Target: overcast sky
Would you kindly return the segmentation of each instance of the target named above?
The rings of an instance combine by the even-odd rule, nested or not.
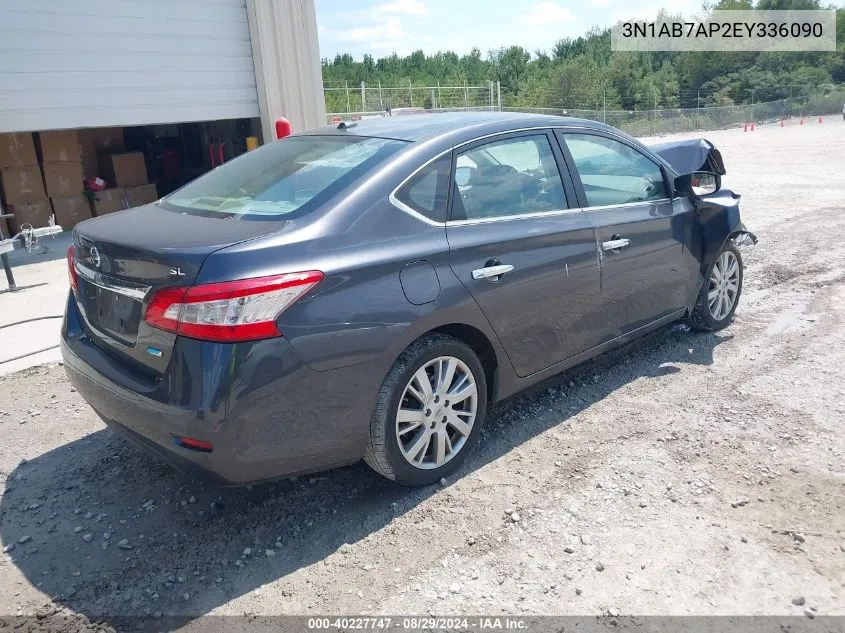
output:
[[[395,52],[404,55],[418,49],[431,53],[450,49],[462,55],[477,46],[483,53],[503,46],[520,45],[532,52],[539,48],[548,51],[561,37],[581,35],[593,25],[609,26],[618,20],[630,18],[652,19],[661,8],[690,17],[701,9],[702,0],[580,0],[576,1],[488,0],[316,0],[317,16],[321,56],[331,58],[338,53],[349,53],[359,60],[366,52],[377,58]],[[845,0],[836,0],[835,4],[841,6]]]

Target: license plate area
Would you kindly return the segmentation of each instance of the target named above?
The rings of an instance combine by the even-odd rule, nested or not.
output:
[[[134,346],[137,339],[139,325],[142,318],[143,300],[149,288],[116,280],[98,273],[83,271],[82,267],[76,266],[79,273],[79,288],[86,319],[94,329],[128,346]]]

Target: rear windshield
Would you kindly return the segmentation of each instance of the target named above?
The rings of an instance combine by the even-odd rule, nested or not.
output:
[[[351,136],[301,136],[270,143],[226,163],[164,198],[160,205],[165,209],[208,216],[221,216],[233,219],[280,220],[301,216],[325,201],[354,179],[369,171],[405,145],[405,141]]]

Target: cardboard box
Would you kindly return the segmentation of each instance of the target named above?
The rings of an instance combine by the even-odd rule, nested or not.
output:
[[[70,230],[78,224],[78,223],[93,217],[89,200],[84,195],[64,198],[52,198],[51,203],[56,219],[56,223],[61,226],[64,230]]]
[[[59,131],[39,132],[39,139],[41,154],[41,159],[43,163],[65,162],[81,162],[78,136],[76,130],[63,130]]]
[[[115,189],[107,189],[96,193],[95,198],[93,203],[94,215],[99,216],[125,209],[127,206],[125,200],[125,191],[120,187]]]
[[[144,156],[140,151],[121,154],[100,154],[100,176],[106,180],[110,186],[115,188],[132,187],[147,184],[148,180]]]
[[[11,167],[17,167],[37,165],[37,161],[32,133],[11,133],[9,134],[0,134],[0,169]]]
[[[83,191],[83,184],[82,167],[80,162],[57,162],[55,163],[45,163],[42,165],[47,196],[53,198],[70,197],[80,195]]]
[[[152,203],[158,200],[157,190],[155,184],[148,184],[135,187],[130,187],[125,189],[125,197],[131,206],[140,206]]]
[[[22,225],[29,224],[36,228],[48,226],[53,212],[49,200],[45,198],[21,202],[7,205],[7,213],[13,213],[15,217],[7,219],[12,235],[19,233]]]
[[[33,200],[41,200],[47,198],[42,180],[40,168],[36,165],[24,167],[7,168],[0,171],[0,179],[6,204],[11,204]]]
[[[97,177],[100,173],[98,158],[98,153],[102,152],[111,153],[120,153],[124,151],[123,127],[113,127],[109,128],[95,128],[78,131],[80,149],[85,179]]]

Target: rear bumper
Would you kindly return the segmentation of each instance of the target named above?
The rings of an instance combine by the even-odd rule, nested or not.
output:
[[[227,486],[275,479],[298,473],[322,470],[359,460],[363,456],[369,430],[369,419],[377,388],[374,371],[360,366],[325,372],[316,372],[306,366],[289,343],[281,338],[242,344],[221,344],[178,338],[165,374],[157,377],[141,372],[102,349],[91,340],[71,294],[68,301],[62,333],[61,349],[67,374],[74,387],[107,424],[131,442],[195,477]],[[212,452],[199,452],[177,445],[176,437],[187,437],[213,443]]]

